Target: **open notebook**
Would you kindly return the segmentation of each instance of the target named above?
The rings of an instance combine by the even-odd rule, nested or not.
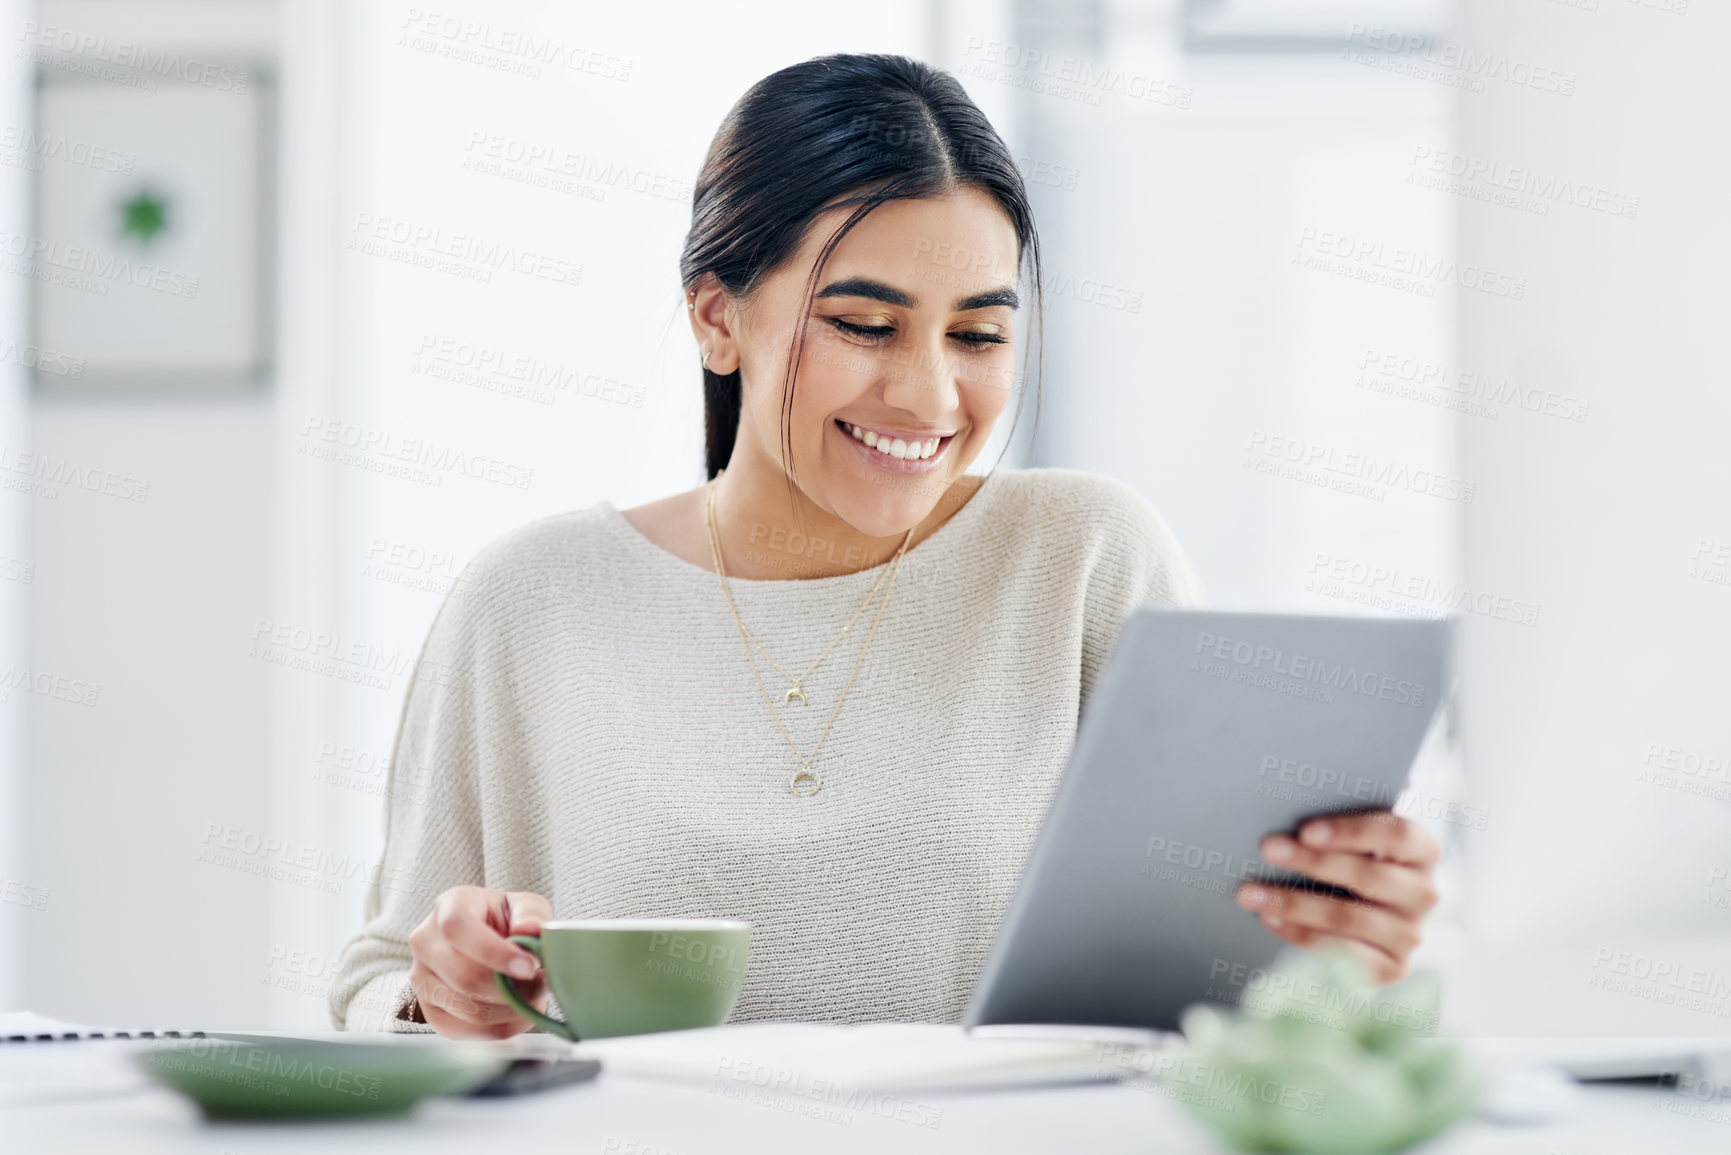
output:
[[[608,1078],[621,1075],[733,1084],[759,1091],[811,1094],[814,1089],[845,1088],[863,1092],[941,1091],[1023,1084],[1081,1082],[1122,1078],[1138,1069],[1130,1060],[1142,1047],[1162,1047],[1182,1040],[1177,1035],[1107,1028],[987,1027],[970,1031],[956,1024],[872,1024],[754,1023],[575,1043],[575,1054],[601,1059]]]

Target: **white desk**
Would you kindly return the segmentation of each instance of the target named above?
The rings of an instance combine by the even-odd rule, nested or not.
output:
[[[1003,1092],[906,1096],[941,1109],[935,1128],[785,1097],[744,1102],[705,1088],[604,1074],[598,1081],[512,1099],[427,1101],[406,1117],[362,1122],[270,1124],[204,1123],[190,1103],[155,1087],[102,1097],[55,1098],[54,1083],[83,1071],[98,1079],[121,1070],[115,1052],[93,1043],[0,1045],[0,1088],[28,1080],[44,1090],[28,1102],[0,1105],[0,1146],[8,1155],[41,1152],[204,1152],[242,1155],[294,1151],[487,1155],[509,1150],[551,1155],[694,1155],[701,1152],[799,1153],[828,1152],[978,1152],[996,1155],[1217,1152],[1211,1137],[1155,1084],[1144,1081]],[[1526,1127],[1469,1122],[1417,1151],[1425,1155],[1504,1152],[1508,1155],[1676,1155],[1731,1151],[1731,1104],[1701,1104],[1672,1092],[1614,1087],[1584,1089],[1579,1106],[1561,1120]],[[1525,1053],[1532,1043],[1486,1040],[1474,1045],[1487,1055]],[[1550,1042],[1547,1053],[1569,1045]]]

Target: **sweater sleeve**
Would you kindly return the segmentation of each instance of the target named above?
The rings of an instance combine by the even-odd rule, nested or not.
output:
[[[406,940],[444,890],[457,885],[484,883],[483,827],[478,778],[480,757],[477,697],[481,692],[478,650],[488,645],[484,553],[469,563],[439,608],[411,675],[388,768],[384,796],[384,849],[365,896],[362,929],[341,952],[329,995],[329,1013],[335,1028],[354,1031],[428,1032],[433,1028],[402,1018],[413,993],[408,982],[412,954]]]
[[[1084,612],[1080,714],[1126,618],[1139,605],[1150,602],[1179,606],[1203,606],[1207,600],[1201,580],[1161,514],[1145,496],[1127,484],[1107,477],[1094,477],[1097,505],[1089,519],[1095,526],[1092,563],[1087,573]]]

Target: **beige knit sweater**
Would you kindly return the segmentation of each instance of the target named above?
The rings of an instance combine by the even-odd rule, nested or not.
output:
[[[365,901],[365,927],[344,949],[329,1000],[334,1024],[352,1030],[417,1030],[396,1017],[409,999],[407,937],[445,888],[465,883],[545,894],[557,917],[727,916],[753,923],[750,964],[733,1020],[957,1021],[1075,735],[1080,712],[1123,617],[1140,601],[1197,604],[1202,587],[1155,507],[1124,483],[1077,470],[997,468],[952,518],[907,553],[871,645],[816,761],[825,785],[813,798],[787,792],[797,761],[765,704],[715,576],[650,543],[610,502],[536,521],[496,539],[473,559],[435,617],[405,703],[390,770],[384,857]],[[801,672],[859,607],[879,569],[820,579],[729,581],[741,619],[782,667]],[[799,749],[809,754],[863,645],[876,602],[806,682],[810,705],[780,707],[781,677],[759,657],[758,666]]]

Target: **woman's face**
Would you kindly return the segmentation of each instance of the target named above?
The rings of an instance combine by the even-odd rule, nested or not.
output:
[[[868,214],[839,242],[819,278],[809,311],[804,308],[805,288],[822,244],[851,210],[834,209],[818,216],[798,254],[763,282],[738,313],[734,346],[742,371],[743,409],[730,472],[742,462],[778,475],[783,468],[783,380],[789,352],[801,325],[805,333],[790,421],[793,479],[811,502],[871,537],[897,536],[922,520],[983,448],[1011,396],[1015,361],[1013,324],[1018,266],[1018,242],[1010,219],[988,194],[971,187],[954,194],[930,199],[887,201]]]

